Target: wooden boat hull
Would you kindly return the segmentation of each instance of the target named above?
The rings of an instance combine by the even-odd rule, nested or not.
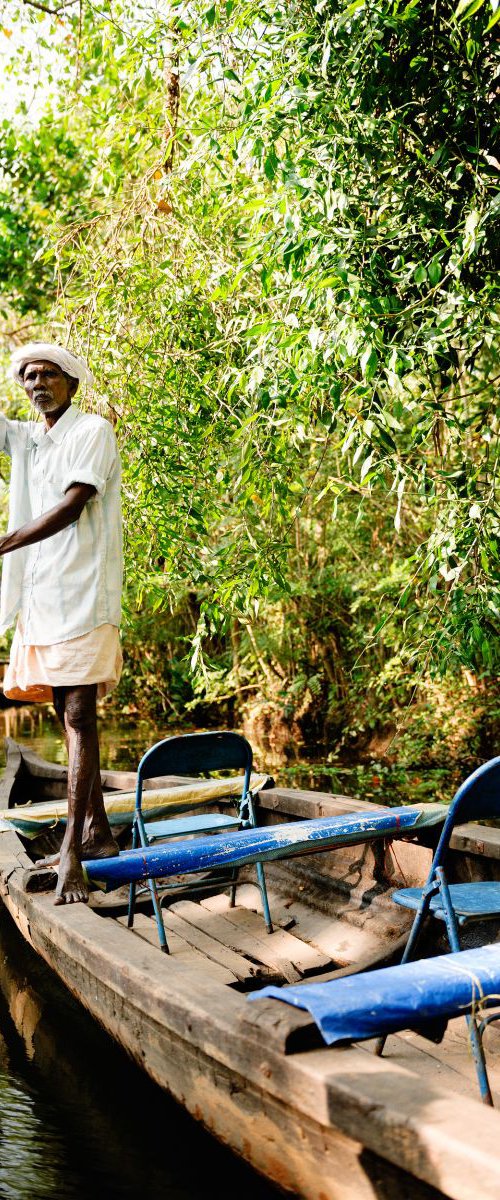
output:
[[[250,1006],[241,992],[217,983],[201,969],[160,955],[156,947],[131,935],[124,927],[86,906],[54,907],[51,893],[30,892],[30,862],[16,834],[0,833],[0,889],[6,906],[23,935],[85,1007],[143,1069],[225,1143],[283,1189],[312,1200],[376,1200],[392,1191],[379,1188],[384,1172],[398,1168],[392,1195],[410,1194],[414,1200],[429,1200],[437,1193],[458,1200],[497,1200],[500,1190],[500,1113],[482,1108],[475,1095],[450,1097],[446,1090],[399,1063],[376,1059],[362,1047],[333,1048],[317,1047],[291,1053],[305,1016],[269,1001]],[[311,795],[275,790],[261,797],[268,820],[311,811]],[[416,879],[424,872],[430,852],[398,842],[397,855],[408,877]],[[464,870],[469,871],[470,859],[488,861],[469,829],[456,835],[469,845]],[[317,796],[316,805],[328,810],[356,803]],[[296,880],[307,877],[300,861],[292,865]],[[364,848],[356,848],[354,865],[359,875]],[[496,845],[494,829],[483,832],[492,838],[490,848]],[[414,1177],[409,1185],[402,1172]],[[380,864],[380,847],[373,852]]]

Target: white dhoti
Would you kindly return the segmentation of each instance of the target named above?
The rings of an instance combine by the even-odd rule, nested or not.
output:
[[[9,663],[5,673],[3,686],[4,694],[11,699],[41,702],[51,701],[53,697],[52,687],[71,687],[83,685],[97,684],[97,695],[100,700],[117,685],[121,674],[122,658],[118,627],[107,623],[79,637],[50,645],[24,645],[18,623],[12,643]]]

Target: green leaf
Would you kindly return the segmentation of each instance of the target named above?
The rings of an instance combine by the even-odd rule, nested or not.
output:
[[[477,12],[484,4],[485,0],[460,0],[460,1],[455,11],[455,18],[463,20],[469,18]]]
[[[377,353],[374,347],[370,345],[367,345],[360,358],[360,366],[363,377],[368,381],[373,377],[377,369],[378,363],[378,358]]]
[[[437,285],[441,277],[441,265],[438,259],[434,257],[428,265],[427,272],[430,282],[433,286]]]
[[[496,11],[494,11],[493,15],[490,20],[486,28],[486,32],[489,32],[497,23],[500,19],[500,5],[497,5]],[[491,6],[494,7],[494,0],[490,0]]]
[[[363,462],[360,471],[360,477],[361,481],[365,480],[365,479],[369,472],[373,461],[373,455],[371,452]]]
[[[274,146],[273,145],[264,160],[264,171],[267,178],[272,182],[275,178],[279,162]]]

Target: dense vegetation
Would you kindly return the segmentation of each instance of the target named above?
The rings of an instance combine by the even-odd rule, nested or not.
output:
[[[500,627],[498,468],[499,201],[497,4],[440,0],[234,0],[213,4],[173,0],[167,7],[113,3],[18,4],[11,0],[2,13],[12,87],[20,89],[17,111],[6,115],[0,157],[0,280],[4,348],[28,337],[54,335],[89,355],[96,377],[95,393],[85,399],[115,420],[124,455],[127,535],[126,667],[119,702],[171,716],[236,717],[289,753],[301,741],[350,755],[366,748],[414,764],[472,761],[492,748],[498,729]],[[9,387],[12,412],[24,401]]]

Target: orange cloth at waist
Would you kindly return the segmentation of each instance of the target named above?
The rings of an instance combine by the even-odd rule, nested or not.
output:
[[[42,702],[51,701],[53,687],[67,687],[92,684],[97,684],[97,694],[99,699],[110,692],[117,684],[121,675],[122,659],[118,628],[110,624],[104,624],[89,632],[74,639],[50,645],[37,646],[23,645],[18,626],[15,631],[10,654],[10,662],[5,672],[3,690],[7,698]]]

